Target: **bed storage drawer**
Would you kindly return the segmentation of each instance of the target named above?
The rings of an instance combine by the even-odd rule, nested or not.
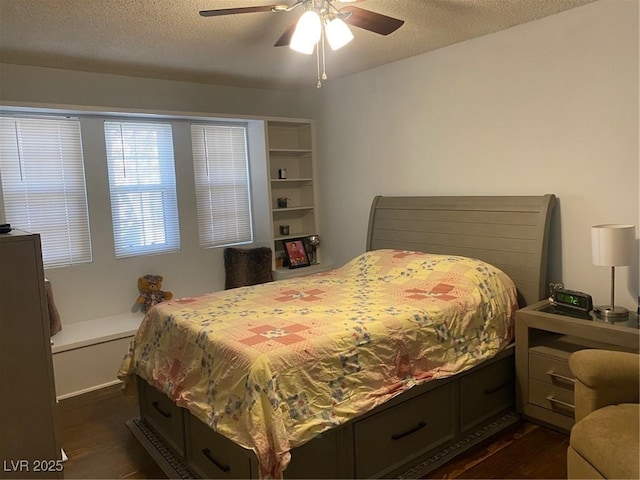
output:
[[[453,393],[452,384],[448,383],[418,397],[355,423],[356,478],[366,478],[385,474],[399,464],[424,453],[453,438],[455,433],[455,420],[453,412],[456,403]]]
[[[352,465],[352,454],[350,450],[353,445],[353,439],[350,428],[337,428],[323,433],[301,446],[295,448],[291,453],[291,460],[284,473],[284,479],[324,479],[353,478]],[[314,465],[313,470],[308,467]]]
[[[461,429],[464,433],[482,422],[512,407],[515,402],[515,363],[513,355],[509,356],[463,377],[460,382],[461,424]]]
[[[146,382],[138,377],[138,387],[141,417],[166,439],[170,447],[174,449],[177,454],[184,455],[184,425],[183,414],[184,410],[180,408],[163,393],[151,386]]]
[[[257,478],[258,473],[254,471],[254,477],[251,476],[251,461],[250,452],[235,444],[230,440],[214,431],[191,414],[187,414],[187,434],[186,457],[187,463],[201,478],[218,479],[240,479]]]

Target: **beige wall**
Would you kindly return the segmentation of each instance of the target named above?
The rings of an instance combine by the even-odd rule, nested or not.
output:
[[[323,254],[339,265],[364,250],[369,206],[374,195],[525,194],[555,193],[560,199],[560,213],[555,220],[557,240],[552,251],[554,279],[562,279],[568,287],[592,293],[597,304],[609,301],[609,270],[591,265],[590,226],[601,223],[638,223],[639,136],[638,109],[638,2],[629,0],[603,0],[576,9],[359,74],[326,82],[318,114],[320,155],[319,170]],[[630,268],[618,268],[618,298],[622,304],[635,309],[638,289],[638,263]]]
[[[27,66],[4,64],[0,63],[0,102],[57,104],[144,110],[157,110],[194,113],[277,116],[307,116],[297,100],[296,92],[231,87],[93,73]]]

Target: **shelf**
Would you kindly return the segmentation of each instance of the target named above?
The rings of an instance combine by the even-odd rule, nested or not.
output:
[[[273,153],[284,156],[297,156],[310,155],[313,150],[309,149],[285,148],[270,148],[269,151],[270,154],[274,154]]]
[[[332,264],[315,263],[307,267],[303,267],[291,269],[287,267],[279,267],[274,270],[274,278],[278,280],[322,273],[334,269]]]
[[[267,123],[269,152],[274,152],[311,153],[312,149],[312,124],[309,122],[275,122],[271,121]]]
[[[289,184],[306,183],[313,182],[313,178],[292,178],[282,179],[272,178],[271,181],[273,183],[284,183],[282,184],[291,183]]]
[[[312,210],[315,208],[312,206],[302,206],[298,207],[294,207],[278,208],[273,208],[272,211],[274,213],[282,213],[286,212],[299,211]]]
[[[308,237],[316,234],[312,232],[300,232],[298,233],[294,232],[287,235],[278,235],[274,237],[274,242],[285,240],[289,240]]]

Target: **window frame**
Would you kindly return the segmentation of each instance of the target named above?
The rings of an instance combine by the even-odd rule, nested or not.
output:
[[[93,257],[81,119],[76,115],[21,113],[2,111],[0,115],[2,140],[0,144],[0,195],[3,217],[16,228],[40,234],[44,268],[51,269],[92,263]],[[27,139],[20,131],[22,127],[27,128],[29,123],[34,130]],[[14,136],[4,129],[5,122],[13,122]],[[58,213],[50,216],[51,208]],[[17,161],[13,167],[8,163]],[[47,213],[41,213],[46,208]]]
[[[250,244],[254,242],[253,205],[251,187],[251,178],[249,144],[249,127],[247,122],[197,121],[190,124],[195,187],[199,246],[204,249]],[[239,144],[225,146],[233,151],[231,156],[243,154],[242,160],[235,159],[230,162],[234,165],[222,172],[212,173],[221,165],[216,165],[216,159],[209,156],[209,144],[207,140],[207,130],[219,128],[242,129],[242,152],[235,151]],[[239,214],[238,201],[234,203],[236,207],[231,216],[217,200],[224,196],[215,191],[230,190],[240,193],[244,202],[241,214]],[[243,175],[230,174],[230,170],[236,168],[242,163]],[[220,177],[229,177],[229,174],[233,179],[232,183],[220,183]],[[216,225],[216,214],[224,216],[226,219]],[[236,236],[232,233],[236,224]],[[215,228],[221,224],[225,224],[220,228]],[[204,144],[201,149],[198,143]],[[201,133],[194,130],[201,129]]]
[[[181,250],[177,184],[175,166],[176,153],[173,141],[173,126],[171,120],[147,119],[127,116],[126,118],[104,118],[105,157],[107,164],[109,193],[111,209],[111,221],[115,255],[117,259],[148,255],[174,253]],[[157,127],[154,133],[156,137],[155,147],[151,143],[145,146],[158,150],[158,156],[147,160],[138,157],[137,152],[126,152],[127,148],[143,149],[143,142],[137,143],[137,134],[149,134],[153,129],[149,127]],[[151,167],[156,162],[158,170],[146,175],[146,180],[150,180],[152,176],[157,176],[158,182],[145,182],[144,176],[140,170]],[[115,146],[110,144],[110,137],[116,130],[120,131],[120,151],[114,150]],[[132,170],[137,180],[127,185],[120,183],[127,178],[127,170]],[[128,145],[123,142],[126,129],[126,135],[134,134],[134,141]],[[121,212],[127,209],[134,212],[134,218],[128,218]],[[160,213],[162,218],[156,217],[149,220],[149,224],[144,226],[145,218]],[[138,229],[134,226],[135,218],[143,225]],[[160,133],[164,135],[161,139],[156,136]],[[127,229],[132,231],[127,238]],[[111,125],[115,130],[110,133]],[[124,200],[128,195],[129,201]],[[156,241],[150,240],[155,237]]]

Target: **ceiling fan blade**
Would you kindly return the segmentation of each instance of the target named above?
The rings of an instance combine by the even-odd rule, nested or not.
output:
[[[272,12],[274,8],[280,5],[266,5],[264,6],[245,7],[209,10],[204,10],[199,12],[200,15],[204,17],[211,17],[218,16],[231,15],[245,13],[268,12]]]
[[[297,24],[297,20],[296,20],[290,24],[277,41],[274,45],[274,47],[287,46],[289,45]]]
[[[341,14],[346,13],[349,15],[343,20],[348,24],[382,35],[388,35],[394,32],[404,24],[405,21],[353,6],[347,6],[339,10]]]

